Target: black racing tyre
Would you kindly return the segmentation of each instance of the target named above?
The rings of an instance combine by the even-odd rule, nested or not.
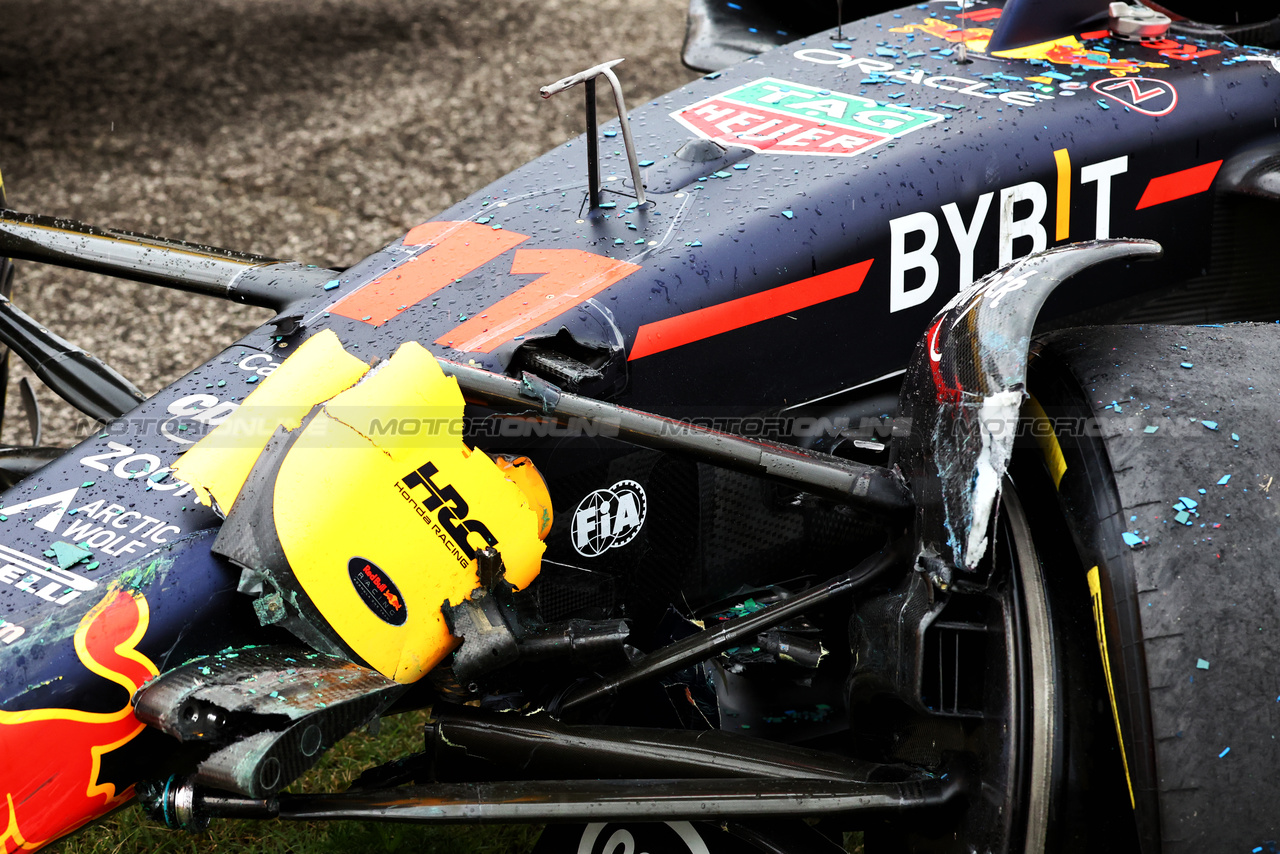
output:
[[[1127,782],[1143,853],[1274,850],[1280,831],[1280,666],[1276,623],[1280,613],[1280,577],[1271,558],[1280,551],[1280,489],[1280,449],[1275,440],[1280,414],[1280,326],[1242,323],[1225,327],[1106,327],[1065,330],[1043,337],[1028,380],[1034,403],[1055,429],[1038,435],[1046,470],[1071,536],[1072,585],[1091,594],[1105,663],[1115,730],[1123,743]]]

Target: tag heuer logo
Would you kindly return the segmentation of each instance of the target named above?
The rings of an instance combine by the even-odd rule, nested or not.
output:
[[[850,156],[943,119],[943,115],[890,104],[881,104],[871,99],[771,78],[763,78],[704,100],[671,115],[703,138],[773,154],[808,154]]]

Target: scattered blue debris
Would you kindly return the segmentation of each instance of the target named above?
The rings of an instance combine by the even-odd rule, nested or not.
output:
[[[616,208],[616,202],[602,202],[598,207],[605,209],[609,209]]]
[[[1217,481],[1217,485],[1226,485],[1229,481],[1232,475],[1227,474]]]
[[[86,488],[94,485],[96,481],[89,480],[91,481],[86,481],[81,484],[82,488]]]
[[[749,169],[750,164],[744,163],[738,163],[732,167],[736,170],[745,170]]]
[[[646,167],[654,165],[654,160],[642,160],[637,164],[641,167]]]
[[[487,224],[491,221],[492,217],[488,216],[482,216],[477,219],[477,224]]]
[[[323,286],[326,291],[332,290],[338,288],[340,285],[340,281],[335,279],[328,282]]]
[[[1231,436],[1232,441],[1238,442],[1240,439],[1239,435],[1234,432],[1230,434]]]
[[[715,80],[721,76],[721,72],[717,71],[706,75],[704,75],[703,79],[708,80]]]
[[[60,541],[52,543],[51,548],[42,553],[47,557],[53,558],[61,569],[69,569],[76,564],[89,559],[93,557],[93,553],[76,545]]]
[[[1099,98],[1096,102],[1102,109],[1106,110],[1110,109],[1109,105]]]
[[[1231,748],[1227,747],[1219,754],[1218,758],[1223,758],[1230,752]]]
[[[617,131],[609,130],[603,132],[603,136],[607,138],[615,138],[617,135]]]
[[[1181,362],[1180,366],[1185,369],[1189,369],[1193,368],[1193,363],[1189,362]]]
[[[1122,532],[1122,537],[1125,544],[1133,548],[1144,545],[1146,541],[1140,535],[1127,531]]]
[[[794,219],[794,214],[792,210],[783,210],[781,213],[785,218],[790,219]]]
[[[1144,432],[1148,434],[1152,434],[1158,431],[1159,428],[1158,425],[1151,425],[1144,428]]]
[[[1196,665],[1196,669],[1206,670],[1210,669],[1210,662],[1202,658],[1198,658]]]
[[[846,43],[840,42],[835,42],[830,46],[834,49],[839,50],[852,50],[852,45]],[[891,56],[897,55],[892,53],[887,54]]]
[[[1198,507],[1198,502],[1190,498],[1181,496],[1178,498],[1182,504],[1188,509],[1193,510]]]
[[[246,378],[246,383],[253,384],[257,382],[261,378],[257,374],[253,374]]]
[[[1201,422],[1204,426],[1210,430],[1216,431],[1218,428],[1218,424],[1216,421],[1208,420],[1202,420]]]

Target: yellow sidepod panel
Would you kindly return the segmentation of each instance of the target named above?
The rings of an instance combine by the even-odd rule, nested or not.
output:
[[[445,599],[457,605],[477,586],[476,551],[492,546],[501,553],[510,583],[522,589],[538,574],[543,545],[539,538],[540,520],[522,491],[483,453],[472,453],[460,439],[463,401],[455,380],[445,377],[433,356],[416,343],[406,343],[390,360],[370,371],[362,382],[328,401],[303,428],[280,464],[272,499],[276,533],[295,580],[317,610],[355,654],[384,675],[403,683],[418,680],[456,646],[440,612]]]
[[[176,474],[192,485],[199,501],[209,507],[212,498],[223,515],[231,509],[255,462],[277,427],[295,430],[314,405],[355,384],[369,369],[368,365],[345,351],[335,333],[325,330],[306,341],[249,395],[232,415],[185,453],[173,467]]]

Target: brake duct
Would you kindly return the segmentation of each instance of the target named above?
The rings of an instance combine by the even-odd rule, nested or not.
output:
[[[943,588],[950,582],[952,567],[972,571],[987,551],[989,526],[1012,450],[1025,389],[1031,336],[1038,313],[1053,290],[1066,279],[1104,262],[1158,258],[1163,250],[1154,241],[1118,239],[1068,245],[1026,256],[986,276],[958,294],[935,317],[913,355],[900,393],[899,411],[911,428],[899,450],[898,463],[914,494],[918,539],[917,563]]]

